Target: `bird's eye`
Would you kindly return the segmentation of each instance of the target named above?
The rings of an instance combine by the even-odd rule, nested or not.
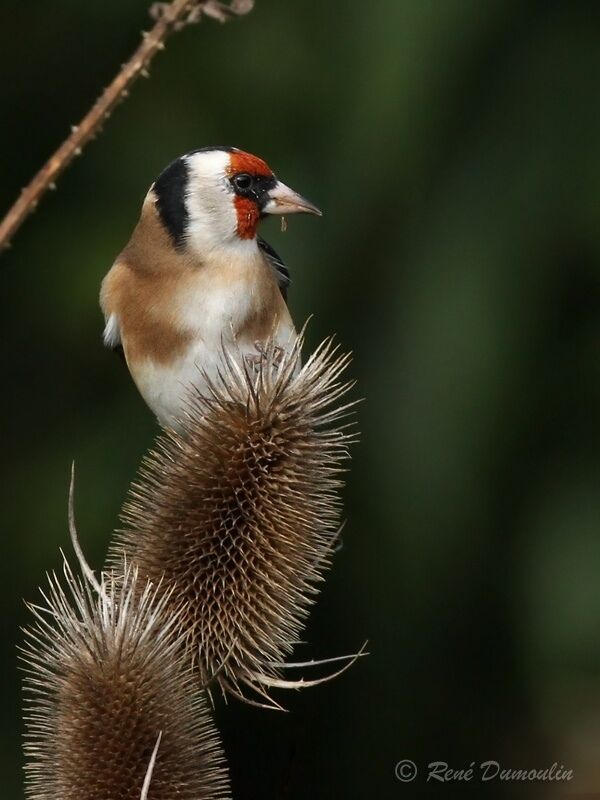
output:
[[[247,191],[251,189],[254,183],[254,179],[251,175],[244,173],[235,176],[233,179],[234,184],[237,189],[241,191]]]

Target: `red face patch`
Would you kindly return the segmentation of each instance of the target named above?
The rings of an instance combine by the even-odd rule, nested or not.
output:
[[[230,175],[241,173],[247,173],[254,176],[265,177],[272,177],[273,173],[266,163],[261,159],[251,154],[241,151],[235,151],[230,153]]]
[[[253,199],[241,197],[236,195],[234,201],[235,208],[237,216],[237,233],[240,239],[253,239],[256,235],[257,227],[260,216],[258,205]]]
[[[237,235],[243,239],[253,239],[256,235],[257,226],[260,218],[260,209],[257,201],[251,196],[241,196],[237,193],[234,198],[234,204],[237,216]],[[273,172],[263,160],[251,154],[241,151],[230,152],[229,177],[242,174],[247,174],[255,178],[273,178]]]

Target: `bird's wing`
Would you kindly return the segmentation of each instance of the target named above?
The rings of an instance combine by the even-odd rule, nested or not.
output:
[[[287,303],[287,294],[291,281],[289,270],[281,258],[277,253],[262,237],[258,236],[257,242],[260,249],[273,269],[283,298]]]

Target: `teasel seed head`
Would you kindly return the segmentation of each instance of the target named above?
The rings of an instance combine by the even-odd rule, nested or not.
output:
[[[218,800],[230,797],[221,747],[188,659],[182,658],[182,648],[177,629],[177,616],[164,617],[169,595],[139,581],[136,569],[125,564],[122,575],[102,574],[98,594],[88,581],[75,576],[65,561],[66,591],[55,575],[51,576],[42,606],[29,606],[36,619],[26,630],[26,643],[22,650],[25,673],[25,712],[26,796],[31,800],[186,800]]]
[[[344,462],[349,458],[348,447],[355,437],[347,420],[354,404],[342,401],[352,384],[340,378],[351,360],[327,339],[300,370],[300,340],[285,353],[268,344],[257,372],[223,352],[222,371],[207,395],[193,394],[182,433],[164,432],[145,461],[123,509],[124,529],[117,534],[109,552],[109,565],[118,569],[123,557],[137,565],[141,574],[169,593],[169,607],[184,609],[179,619],[187,647],[205,685],[214,680],[223,692],[260,705],[280,707],[268,693],[274,687],[298,687],[312,682],[283,680],[281,670],[298,639],[338,539],[341,521],[340,488]]]

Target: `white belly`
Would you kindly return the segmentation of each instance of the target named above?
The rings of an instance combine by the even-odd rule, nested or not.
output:
[[[154,413],[163,427],[181,430],[182,426],[181,421],[189,407],[190,397],[195,393],[208,394],[208,380],[218,384],[219,371],[223,372],[223,347],[237,363],[249,367],[250,371],[257,369],[261,358],[260,343],[258,348],[255,342],[235,342],[230,337],[228,341],[215,340],[208,343],[201,339],[192,344],[184,355],[167,366],[148,360],[137,366],[133,377],[145,401]],[[273,337],[274,345],[287,352],[296,340],[296,333],[290,320],[289,325],[280,325]]]
[[[160,320],[161,326],[172,326],[181,336],[184,350],[175,350],[170,358],[155,359],[142,347],[144,331],[135,330],[138,341],[130,344],[125,319],[121,328],[121,338],[131,373],[144,399],[164,427],[178,428],[188,406],[191,387],[202,394],[207,392],[207,380],[217,380],[224,346],[234,360],[241,362],[261,356],[253,339],[258,335],[265,337],[272,335],[275,345],[287,351],[297,336],[287,308],[280,294],[272,269],[260,252],[255,241],[243,241],[225,258],[221,252],[219,257],[204,259],[201,267],[178,277],[175,285],[160,301],[152,301],[143,320],[151,332],[153,315]],[[270,318],[277,327],[272,332]]]

